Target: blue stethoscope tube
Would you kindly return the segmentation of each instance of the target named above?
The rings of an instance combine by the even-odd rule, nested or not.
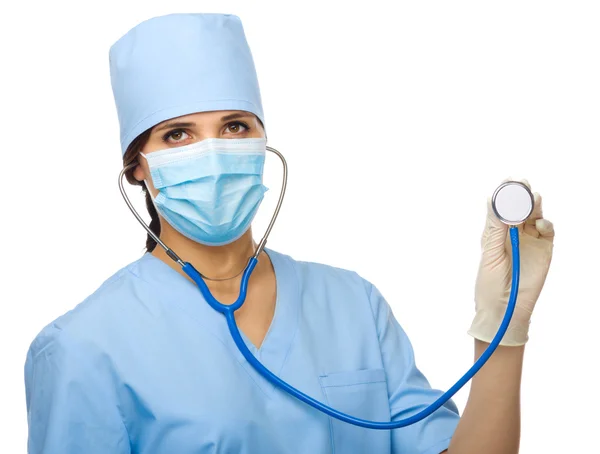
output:
[[[330,416],[350,424],[372,429],[389,430],[408,426],[420,421],[430,415],[450,399],[478,372],[491,356],[498,346],[507,330],[515,308],[518,292],[520,273],[519,238],[517,226],[511,226],[509,230],[511,239],[513,263],[512,278],[512,284],[506,312],[498,331],[488,347],[468,371],[446,392],[426,408],[414,415],[401,420],[390,422],[377,422],[357,418],[334,409],[305,394],[279,378],[264,366],[250,351],[244,341],[235,320],[234,312],[242,306],[246,298],[249,277],[257,264],[257,259],[252,257],[246,267],[242,277],[238,299],[232,305],[225,305],[218,302],[212,295],[200,273],[187,261],[183,266],[183,271],[196,283],[205,299],[212,308],[224,314],[231,335],[236,345],[246,360],[268,381],[294,397]]]
[[[174,251],[167,247],[149,227],[135,209],[127,196],[123,186],[123,179],[126,171],[138,164],[132,163],[122,169],[119,175],[119,189],[126,203],[136,218],[149,234],[166,252],[169,257],[180,265],[185,273],[197,284],[204,298],[212,308],[225,316],[230,333],[237,347],[247,361],[268,381],[301,401],[330,416],[345,422],[367,428],[385,430],[405,427],[420,421],[430,415],[450,399],[475,375],[488,360],[499,345],[507,330],[515,309],[519,285],[520,271],[519,238],[518,228],[500,216],[495,207],[495,199],[501,189],[507,185],[517,184],[528,192],[530,200],[530,215],[533,205],[533,197],[528,189],[521,183],[508,182],[500,186],[496,191],[493,198],[493,205],[497,215],[504,222],[509,224],[513,260],[512,285],[505,315],[496,335],[483,353],[468,371],[446,392],[426,408],[414,415],[399,421],[387,422],[377,422],[360,419],[336,410],[303,393],[279,378],[258,361],[247,347],[236,324],[234,314],[244,303],[247,293],[249,279],[258,262],[257,258],[263,249],[281,207],[287,184],[287,164],[282,154],[271,146],[266,149],[277,155],[283,164],[283,182],[279,199],[274,214],[260,243],[253,257],[251,257],[243,272],[239,296],[232,305],[224,305],[215,299],[208,288],[202,275],[189,263],[182,260]]]

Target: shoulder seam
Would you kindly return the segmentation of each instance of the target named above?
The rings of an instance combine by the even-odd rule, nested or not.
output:
[[[53,329],[56,334],[53,339],[32,355],[32,360],[37,359],[39,355],[43,353],[51,344],[63,336],[65,329],[57,325],[57,321],[61,316],[59,317],[44,327],[32,341],[32,346],[43,331],[49,327]],[[107,288],[109,288],[122,279],[129,267],[124,267],[103,282],[96,290],[81,301],[75,307],[80,304],[83,304],[99,292]],[[63,316],[74,309],[74,306],[71,310],[64,314],[62,314]],[[30,350],[31,352],[31,345]]]
[[[58,332],[57,336],[52,341],[47,344],[32,357],[32,362],[37,360],[41,354],[45,352],[51,343],[53,343],[59,337],[69,336],[69,334],[63,334],[67,331],[59,327],[54,323],[51,326]],[[125,416],[122,410],[120,405],[117,409],[119,415],[119,419],[122,427],[129,442],[131,440],[127,426],[125,422]],[[32,368],[36,366],[32,364]]]

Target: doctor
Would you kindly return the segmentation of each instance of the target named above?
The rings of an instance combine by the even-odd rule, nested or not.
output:
[[[462,417],[452,400],[420,423],[392,431],[366,429],[334,420],[273,387],[248,364],[232,341],[223,316],[205,302],[197,287],[150,237],[146,243],[148,252],[104,281],[96,291],[70,311],[46,326],[30,345],[25,367],[30,454],[203,454],[207,453],[266,454],[319,453],[368,454],[505,454],[518,453],[521,369],[531,314],[542,289],[552,257],[553,225],[542,217],[541,199],[536,193],[534,213],[521,229],[521,282],[518,305],[502,344],[472,383],[469,399]],[[241,272],[256,249],[250,225],[263,197],[262,175],[266,142],[265,122],[254,63],[238,16],[216,14],[172,14],[143,21],[118,40],[110,49],[111,80],[119,119],[124,166],[135,164],[126,174],[129,182],[143,187],[154,233],[183,259],[203,274],[213,295],[221,302],[231,304],[238,296]],[[250,279],[246,303],[235,315],[246,344],[268,369],[305,393],[353,416],[379,421],[399,420],[420,411],[442,393],[431,387],[416,365],[412,345],[378,289],[356,273],[320,264],[300,261],[266,248]],[[510,287],[511,259],[506,227],[489,209],[482,240],[482,255],[475,288],[476,312],[469,332],[475,339],[475,358],[483,352],[503,317]],[[309,122],[289,132],[309,130]]]

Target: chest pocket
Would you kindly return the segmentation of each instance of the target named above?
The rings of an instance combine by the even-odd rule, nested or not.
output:
[[[319,377],[320,384],[329,406],[335,409],[355,417],[376,421],[390,421],[390,413],[386,379],[384,369],[367,369],[361,370],[328,374]],[[331,426],[333,453],[338,454],[354,454],[370,452],[389,453],[391,449],[391,438],[389,430],[382,430],[368,429],[350,424],[331,417],[330,422]]]

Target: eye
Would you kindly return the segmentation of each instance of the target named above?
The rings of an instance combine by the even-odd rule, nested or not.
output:
[[[173,130],[168,132],[164,135],[162,139],[164,142],[171,143],[178,143],[190,137],[184,130],[180,129],[175,129]],[[169,139],[173,139],[174,140],[169,140]]]
[[[244,123],[239,121],[235,121],[228,124],[226,129],[225,132],[228,132],[234,134],[238,134],[241,132],[245,132],[249,130],[250,129],[248,125]]]

